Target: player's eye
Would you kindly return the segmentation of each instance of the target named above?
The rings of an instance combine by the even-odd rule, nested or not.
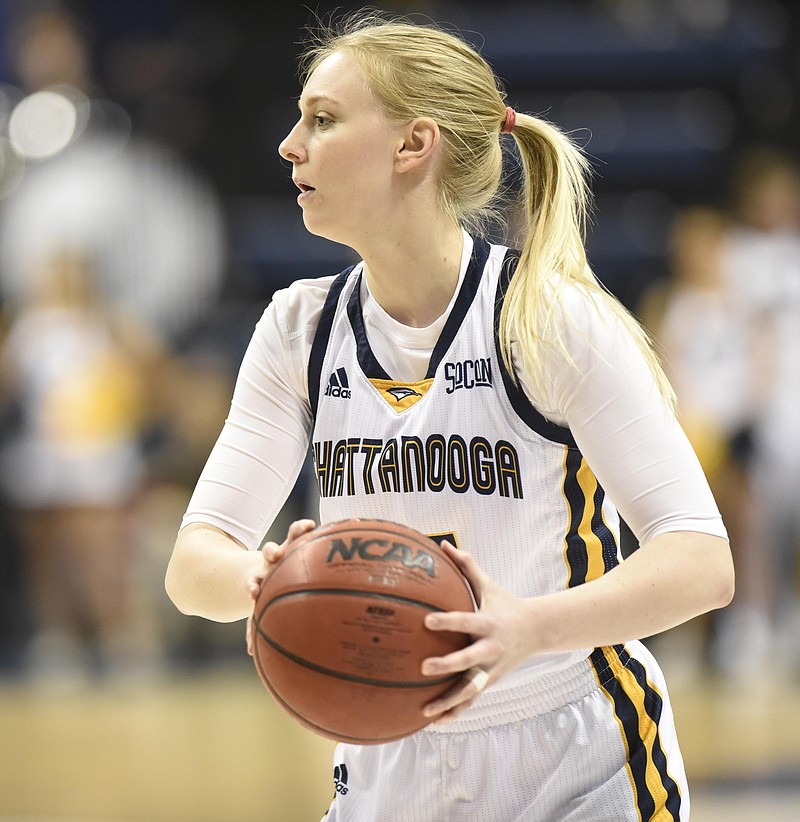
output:
[[[324,127],[330,124],[331,120],[326,114],[321,113],[313,115],[314,124],[319,127]]]

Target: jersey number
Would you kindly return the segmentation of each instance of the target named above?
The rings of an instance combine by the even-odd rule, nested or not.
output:
[[[428,534],[427,536],[438,544],[440,544],[444,541],[448,542],[456,548],[460,548],[458,541],[454,532],[445,532],[443,533]]]

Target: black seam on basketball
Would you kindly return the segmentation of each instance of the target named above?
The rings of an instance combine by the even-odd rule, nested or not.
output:
[[[289,715],[301,724],[331,739],[356,744],[381,744],[403,738],[410,734],[406,732],[384,737],[367,736],[363,737],[352,736],[320,724],[311,720],[291,706],[280,694],[272,683],[267,678],[265,685],[272,696]],[[429,724],[430,720],[425,720],[417,730]],[[414,733],[413,729],[410,733]]]
[[[287,658],[304,667],[327,676],[363,684],[386,688],[426,688],[432,685],[444,684],[457,679],[460,674],[455,674],[445,677],[433,678],[418,682],[406,682],[375,679],[354,675],[323,667],[301,657],[284,648],[272,638],[257,625],[256,628],[260,636],[273,648]]]
[[[259,614],[259,620],[274,603],[282,600],[307,596],[314,596],[322,594],[349,596],[389,601],[401,605],[406,604],[433,612],[441,612],[445,610],[428,602],[396,595],[376,592],[368,590],[362,590],[342,588],[316,588],[312,589],[306,589],[279,594],[270,600]]]
[[[273,683],[265,675],[264,683],[271,695],[292,718],[324,736],[340,741],[348,741],[358,744],[379,744],[399,737],[378,738],[368,737],[358,737],[347,735],[311,720],[291,706],[280,694]],[[259,667],[264,667],[257,645],[254,658],[258,660]]]
[[[387,594],[370,591],[362,591],[350,589],[328,588],[320,588],[311,590],[301,590],[280,594],[269,600],[256,615],[256,625],[262,634],[260,622],[267,610],[276,602],[292,598],[297,598],[322,594],[340,595],[389,601],[395,604],[408,605],[424,609],[431,612],[445,612],[442,608],[423,601]],[[472,590],[468,586],[468,591]]]

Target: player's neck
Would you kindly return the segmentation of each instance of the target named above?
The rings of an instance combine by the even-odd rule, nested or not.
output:
[[[437,319],[446,309],[453,295],[458,281],[463,247],[463,237],[460,227],[451,225],[440,227],[422,227],[414,234],[394,235],[362,255],[365,261],[365,272],[371,294],[386,312],[399,322],[412,327],[425,327]]]

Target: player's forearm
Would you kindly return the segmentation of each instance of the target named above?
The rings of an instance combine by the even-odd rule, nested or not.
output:
[[[705,612],[728,605],[733,595],[734,573],[728,542],[721,538],[699,533],[677,532],[662,535],[642,546],[615,569],[596,580],[559,593],[527,601],[535,633],[536,653],[609,645],[660,633]]]
[[[219,529],[204,525],[189,525],[179,533],[166,574],[165,585],[169,597],[181,612],[221,622],[229,622],[245,618],[252,612],[253,601],[246,587],[246,579],[265,570],[265,562],[261,551],[249,551]]]

